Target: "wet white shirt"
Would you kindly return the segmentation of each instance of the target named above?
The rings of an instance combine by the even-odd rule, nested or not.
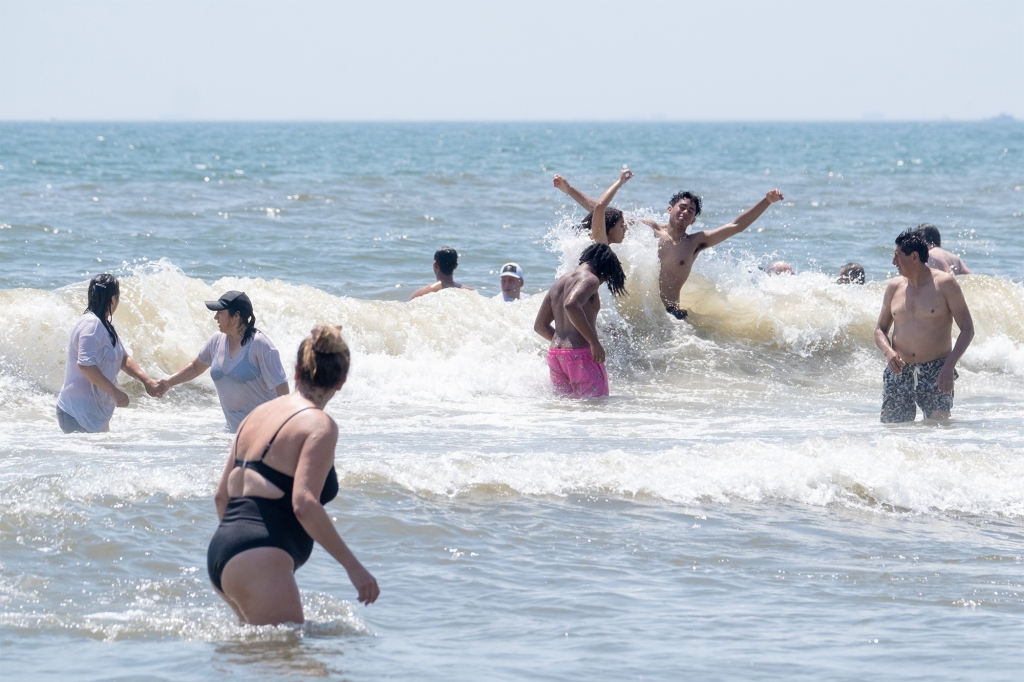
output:
[[[232,358],[229,353],[228,335],[218,332],[209,339],[198,354],[199,361],[210,366],[211,376],[215,384],[228,427],[232,432],[236,431],[241,421],[257,406],[277,397],[276,386],[287,382],[287,378],[277,349],[266,335],[257,331],[253,338]]]
[[[103,375],[116,386],[118,374],[126,352],[119,339],[115,346],[111,341],[109,333],[99,318],[91,312],[87,312],[77,322],[72,331],[67,353],[67,362],[64,383],[57,400],[57,407],[77,420],[80,425],[89,432],[101,432],[112,417],[115,407],[114,399],[92,383],[78,366],[97,366]]]

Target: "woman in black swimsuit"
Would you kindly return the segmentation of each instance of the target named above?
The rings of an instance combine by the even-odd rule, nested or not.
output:
[[[333,463],[338,430],[335,422],[322,409],[344,385],[349,365],[349,352],[338,327],[321,326],[300,344],[295,371],[296,392],[260,405],[241,422],[214,499],[221,522],[208,548],[208,570],[216,591],[232,607],[241,622],[256,625],[305,622],[294,571],[309,558],[315,540],[346,569],[362,603],[372,604],[380,594],[376,581],[344,544],[323,506],[338,494],[338,482]]]

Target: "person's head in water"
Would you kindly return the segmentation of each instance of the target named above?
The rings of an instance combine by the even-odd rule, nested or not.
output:
[[[626,229],[623,213],[618,209],[611,207],[605,208],[605,228],[609,243],[622,243]],[[577,229],[584,231],[591,232],[592,226],[593,212],[587,214]]]
[[[519,300],[521,295],[521,289],[524,284],[524,277],[522,268],[516,263],[512,262],[504,264],[500,271],[500,284],[504,299]]]
[[[764,269],[768,275],[792,275],[796,273],[793,268],[789,263],[779,260],[770,262]]]
[[[205,301],[206,307],[211,310],[216,311],[215,319],[218,323],[220,331],[225,334],[236,332],[241,335],[241,345],[246,345],[254,336],[258,330],[255,326],[255,317],[252,304],[249,298],[244,292],[236,291],[227,291],[216,301]]]
[[[928,247],[920,231],[916,229],[907,229],[895,239],[894,257],[892,262],[897,268],[901,275],[904,275],[904,266],[913,263],[913,256],[916,255],[919,263],[926,266],[928,259]]]
[[[595,243],[587,247],[581,255],[579,263],[588,265],[601,282],[606,283],[613,295],[619,296],[627,293],[624,287],[625,276],[618,258],[608,245],[600,243]]]
[[[437,250],[434,255],[434,263],[435,275],[450,277],[458,265],[458,254],[455,249],[446,246]]]
[[[836,283],[843,284],[865,284],[866,278],[864,268],[859,264],[854,262],[850,262],[841,267]]]
[[[933,225],[928,223],[924,223],[918,226],[917,230],[921,235],[928,246],[941,247],[941,236],[939,230]]]
[[[684,227],[691,225],[702,212],[702,202],[700,197],[688,191],[681,191],[672,196],[669,203],[668,211],[670,218],[670,223]]]
[[[110,337],[112,344],[116,346],[118,339],[118,335],[111,321],[112,315],[119,302],[119,282],[113,275],[105,273],[94,276],[89,283],[88,292],[88,300],[86,312],[91,312],[101,320]]]
[[[336,388],[340,389],[346,379],[350,363],[350,353],[347,345],[342,336],[341,326],[322,325],[313,329],[310,336],[301,342],[297,354],[295,373],[296,387],[305,395],[312,391]]]

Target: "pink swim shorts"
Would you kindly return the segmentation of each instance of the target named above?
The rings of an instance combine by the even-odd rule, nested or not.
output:
[[[607,396],[609,392],[608,382],[605,366],[595,362],[589,347],[578,349],[549,349],[547,359],[550,375],[555,391],[562,395],[579,398]]]

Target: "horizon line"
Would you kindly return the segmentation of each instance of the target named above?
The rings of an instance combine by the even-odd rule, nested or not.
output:
[[[863,123],[874,124],[897,123],[947,123],[1024,122],[1023,119],[1005,113],[983,118],[887,118],[883,116],[867,116],[859,118],[811,119],[671,119],[667,118],[615,119],[434,119],[399,118],[365,119],[274,118],[258,119],[210,118],[174,118],[170,117],[150,118],[8,118],[0,117],[0,123],[171,123],[175,124],[188,123],[280,124],[289,123],[321,124],[334,123],[391,124],[430,123],[441,124],[493,124],[506,123],[527,124],[612,124],[627,123],[631,124],[688,123],[782,124],[787,123]]]

